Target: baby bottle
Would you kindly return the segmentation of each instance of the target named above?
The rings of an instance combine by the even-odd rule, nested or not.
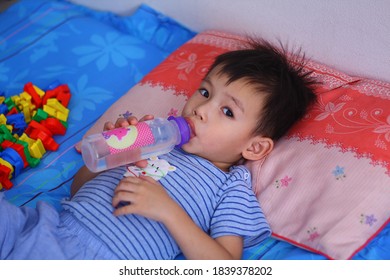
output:
[[[86,166],[93,172],[98,172],[126,164],[131,163],[170,152],[175,146],[179,147],[189,141],[190,137],[190,128],[186,120],[182,117],[171,117],[167,119],[161,118],[140,122],[136,125],[118,128],[89,136],[83,139],[81,146],[82,157]]]

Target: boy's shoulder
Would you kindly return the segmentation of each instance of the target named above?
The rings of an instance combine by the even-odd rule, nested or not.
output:
[[[249,181],[250,183],[251,175],[251,174],[248,168],[244,165],[233,165],[232,167],[231,165],[229,172],[230,174],[238,176],[242,178],[246,181]]]

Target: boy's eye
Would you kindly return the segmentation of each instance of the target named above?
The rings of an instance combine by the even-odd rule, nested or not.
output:
[[[227,117],[232,118],[234,117],[233,113],[229,108],[225,107],[221,110],[223,110],[223,112]]]
[[[209,97],[209,92],[205,89],[201,88],[200,90],[199,88],[199,93],[203,96],[207,98]]]

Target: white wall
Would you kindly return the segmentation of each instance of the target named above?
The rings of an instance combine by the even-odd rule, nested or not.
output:
[[[109,10],[122,15],[130,15],[138,5],[143,2],[199,32],[208,29],[216,29],[240,34],[259,35],[271,40],[279,39],[291,46],[302,47],[308,57],[346,72],[351,75],[363,76],[383,80],[390,82],[390,0],[246,0],[105,0],[71,0],[71,1],[102,10]]]

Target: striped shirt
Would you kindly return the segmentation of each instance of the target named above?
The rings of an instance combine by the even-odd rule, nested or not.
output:
[[[243,166],[232,166],[229,172],[223,172],[210,162],[202,158],[188,154],[181,150],[174,149],[171,153],[158,157],[165,160],[177,169],[169,173],[159,181],[168,193],[188,214],[199,227],[213,238],[229,235],[242,236],[244,240],[244,248],[254,246],[270,235],[270,229],[257,200],[251,188],[251,179],[249,171]],[[114,190],[126,171],[125,167],[120,167],[105,172],[85,184],[78,192],[71,201],[63,202],[64,210],[73,214],[80,223],[97,237],[120,259],[173,259],[180,253],[180,249],[163,224],[137,215],[112,216],[113,208],[111,204]]]

